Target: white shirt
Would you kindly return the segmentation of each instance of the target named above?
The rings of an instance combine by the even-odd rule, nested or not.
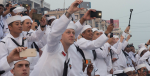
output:
[[[37,64],[35,65],[34,69],[31,74],[30,76],[62,76],[63,74],[64,66],[64,62],[69,60],[70,59],[68,66],[68,69],[67,76],[70,76],[70,72],[73,67],[71,67],[72,65],[72,60],[70,56],[70,51],[72,51],[74,47],[74,45],[71,45],[68,50],[68,53],[66,54],[63,47],[62,43],[60,42],[62,34],[63,34],[67,27],[70,22],[70,18],[69,20],[65,15],[63,15],[59,18],[61,19],[58,19],[58,23],[55,23],[53,28],[51,32],[52,33],[49,33],[47,40],[48,38],[48,40],[42,55],[39,60]]]
[[[103,46],[108,39],[105,34],[103,34],[95,40],[92,41],[88,40],[84,39],[86,38],[79,38],[81,39],[77,40],[76,44],[80,47],[79,48],[83,50],[84,54],[86,59],[91,59],[91,63],[92,62],[95,69],[95,70],[97,70],[94,59],[93,55],[92,50],[94,50]],[[98,71],[96,71],[98,73],[96,74],[95,72],[95,75],[99,75]],[[86,70],[85,68],[85,73],[87,73]]]
[[[51,31],[52,27],[49,25],[47,25],[46,28],[46,32],[44,33],[49,34]]]
[[[103,47],[102,48],[101,46],[102,50],[100,48],[96,49],[95,49],[97,56],[97,60],[96,58],[95,63],[98,69],[98,71],[100,75],[101,76],[106,76],[107,74],[107,69],[108,71],[107,66],[107,61],[105,61],[105,59],[108,60],[107,58],[108,52],[109,52],[108,47],[110,47],[110,44],[109,43],[105,43]],[[109,63],[109,62],[108,61],[108,63]]]
[[[123,52],[124,51],[121,51],[125,49],[124,48],[127,46],[128,42],[126,41],[125,40],[122,44],[119,40],[119,45],[116,46],[118,47],[114,46],[114,47],[120,49],[118,48],[122,48],[122,49],[120,52],[121,53],[116,54],[115,51],[113,57],[118,59],[117,60],[117,61],[114,62],[112,66],[113,66],[113,71],[120,70],[122,70],[127,67],[127,60]],[[115,44],[114,43],[114,45],[115,45]],[[122,45],[122,46],[121,47],[121,45]]]
[[[26,59],[30,61],[30,74],[34,68],[34,67],[38,61],[40,57],[39,54],[39,52],[37,52],[37,56],[35,57],[29,57]],[[33,30],[31,28],[29,32],[25,31],[24,32],[29,34],[30,35],[33,33],[37,32]],[[31,48],[31,46],[33,42],[28,42],[28,48]],[[33,48],[36,48],[34,46],[33,44]]]
[[[0,59],[4,57],[9,55],[10,52],[14,49],[18,47],[11,39],[11,38],[15,39],[19,39],[15,41],[19,42],[17,43],[21,45],[22,45],[22,39],[24,36],[24,47],[28,47],[28,42],[31,42],[40,40],[43,35],[45,31],[41,31],[40,26],[38,30],[38,31],[34,33],[33,32],[31,36],[27,35],[29,36],[26,36],[27,33],[23,31],[20,35],[19,37],[15,38],[10,34],[9,34],[3,39],[2,40],[3,42],[0,42],[0,46],[1,48],[0,53],[1,51],[0,58]],[[6,76],[10,76],[8,75],[3,75]],[[3,43],[4,41],[6,43]],[[31,62],[30,60],[29,62]]]
[[[148,59],[150,56],[150,52],[148,51],[141,57],[140,58],[138,62],[138,64],[145,64],[147,69],[150,71],[150,67],[147,61],[145,60]]]
[[[3,71],[8,72],[14,67],[14,63],[13,62],[9,64],[7,61],[7,56],[6,56],[0,59],[0,71],[5,70]]]

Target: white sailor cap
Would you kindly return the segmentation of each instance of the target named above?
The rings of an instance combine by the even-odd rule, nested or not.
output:
[[[119,38],[119,36],[117,35],[113,35],[114,38]]]
[[[136,66],[136,70],[140,69],[141,68],[146,67],[146,65],[144,64],[140,64]]]
[[[98,32],[103,32],[104,34],[104,31],[102,30],[98,30]]]
[[[142,43],[138,45],[138,47],[139,49],[143,47],[145,47],[145,43]]]
[[[47,19],[48,21],[52,19],[56,19],[56,17],[54,16],[49,16],[51,17],[47,17]]]
[[[94,32],[99,30],[96,28],[92,28],[93,33]]]
[[[93,28],[89,25],[85,25],[81,31],[81,35],[86,29],[91,28]]]
[[[16,21],[20,20],[21,22],[21,16],[19,15],[15,15],[17,16],[12,16],[6,19],[6,21],[8,25],[13,22]]]
[[[22,61],[28,61],[30,64],[29,60],[26,59],[22,60],[14,61],[14,65],[19,62]]]
[[[28,16],[22,16],[21,18],[21,22],[22,22],[27,19],[30,19],[32,23],[33,23],[32,19]]]
[[[147,48],[143,47],[139,49],[141,50],[138,51],[138,55],[140,56],[143,50],[147,50]]]
[[[76,30],[77,29],[77,25],[75,25],[73,21],[69,21],[71,22],[69,23],[67,29],[72,29]]]
[[[17,7],[12,11],[15,13],[19,13],[23,11],[24,11],[24,7]]]
[[[124,69],[124,73],[126,73],[130,71],[133,71],[133,68],[132,67],[128,67]]]
[[[117,70],[112,73],[114,74],[118,74],[123,73],[123,70]]]

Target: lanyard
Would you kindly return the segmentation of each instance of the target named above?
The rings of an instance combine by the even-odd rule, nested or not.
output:
[[[67,76],[68,68],[68,64],[70,60],[70,58],[67,63],[65,60],[64,65],[63,76]]]
[[[31,45],[31,48],[33,48],[33,44],[36,49],[38,53],[39,52],[39,48],[35,42],[34,41]]]
[[[24,47],[24,36],[22,39],[22,45],[19,45],[12,37],[11,40],[19,47]]]

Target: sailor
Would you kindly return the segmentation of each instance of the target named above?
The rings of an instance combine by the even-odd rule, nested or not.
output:
[[[113,25],[111,24],[110,24],[105,32],[105,33],[100,36],[95,40],[92,41],[93,34],[92,29],[93,28],[89,25],[85,25],[82,30],[81,32],[82,36],[82,38],[81,38],[78,40],[77,40],[76,44],[78,45],[80,49],[82,49],[85,55],[86,60],[87,59],[91,59],[92,64],[93,63],[95,75],[99,75],[98,76],[100,75],[97,68],[96,67],[95,63],[94,58],[95,55],[93,55],[93,51],[91,51],[102,47],[108,39],[107,36],[113,29]],[[85,72],[86,74],[86,71]]]
[[[75,45],[73,44],[75,40],[79,34],[83,27],[84,26],[82,26],[85,20],[86,19],[82,19],[79,21],[77,21],[74,25],[71,21],[70,23],[71,18],[71,14],[72,14],[77,11],[82,9],[84,8],[79,8],[76,6],[83,2],[82,0],[77,0],[72,3],[72,4],[65,14],[61,16],[58,20],[55,20],[56,22],[53,27],[51,33],[49,33],[48,38],[47,44],[45,46],[45,50],[43,50],[43,53],[37,64],[35,65],[34,69],[31,74],[31,76],[70,76],[71,70],[72,72],[73,64],[72,66],[73,62],[71,62],[76,60],[72,60],[71,54],[70,52],[74,50],[77,51]],[[79,66],[79,68],[82,68],[82,59],[79,60],[81,60]],[[88,13],[88,18],[93,19],[89,17],[89,14]],[[80,69],[80,70],[82,74],[82,69]],[[78,74],[80,74],[79,71]],[[82,76],[82,75],[83,74],[79,75]]]
[[[138,75],[139,76],[149,76],[148,69],[147,69],[145,64],[138,64],[136,67],[136,68]]]
[[[14,61],[16,61],[26,59],[26,57],[21,57],[19,56],[19,52],[21,52],[23,50],[28,49],[24,47],[18,47],[14,49],[13,49],[8,56],[6,56],[0,59],[0,75],[1,75],[6,72],[9,72],[14,66]],[[13,75],[11,74],[9,75],[7,76],[9,76]]]
[[[38,28],[38,30],[34,33],[33,33],[30,35],[26,35],[26,33],[22,32],[21,17],[22,16],[17,15],[15,16],[9,17],[6,21],[8,25],[9,31],[10,29],[10,34],[9,34],[3,39],[2,40],[0,43],[1,48],[0,53],[1,51],[0,58],[3,58],[5,56],[9,55],[9,54],[14,48],[19,47],[28,47],[28,42],[32,42],[40,40],[43,35],[45,31],[44,31],[46,23],[46,20],[43,19],[41,22],[41,24]]]
[[[50,32],[51,32],[52,25],[51,27],[52,22],[57,18],[54,16],[49,16],[51,17],[47,17],[48,25],[47,23],[46,30],[45,34],[46,32],[46,34]]]

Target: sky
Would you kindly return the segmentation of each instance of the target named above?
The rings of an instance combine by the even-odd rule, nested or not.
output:
[[[130,13],[130,9],[133,9],[133,12],[131,22],[131,32],[132,36],[130,40],[129,39],[129,43],[133,43],[136,48],[141,43],[146,43],[150,38],[150,8],[150,0],[82,0],[86,2],[91,2],[91,9],[95,9],[101,11],[102,11],[102,19],[107,20],[109,20],[111,18],[115,19],[119,19],[119,26],[123,32],[127,26],[128,26]],[[64,0],[44,0],[48,3],[50,3],[50,9],[53,10],[59,8],[64,8]],[[65,0],[65,7],[70,7],[68,6],[72,5],[70,4],[76,0]]]

